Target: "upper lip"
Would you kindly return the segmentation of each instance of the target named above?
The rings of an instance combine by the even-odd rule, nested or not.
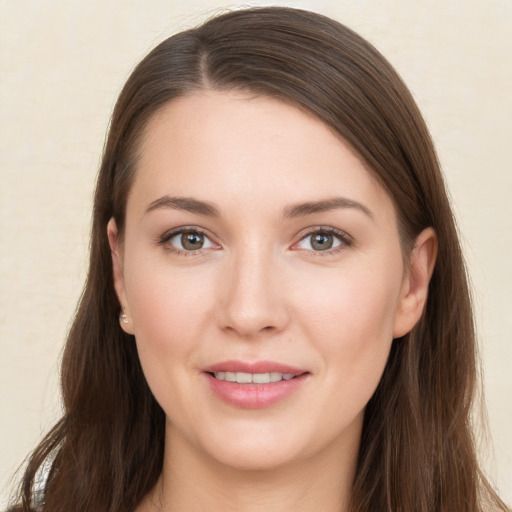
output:
[[[273,372],[287,374],[299,374],[306,373],[306,370],[302,369],[278,362],[268,361],[245,362],[236,360],[229,360],[214,364],[205,368],[204,371],[209,373],[226,372],[241,372],[255,374],[268,373]]]

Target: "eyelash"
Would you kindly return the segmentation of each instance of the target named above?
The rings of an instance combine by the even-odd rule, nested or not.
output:
[[[345,232],[329,226],[320,226],[313,228],[308,228],[307,232],[300,237],[299,241],[294,244],[294,247],[309,237],[322,234],[325,235],[331,235],[339,240],[340,244],[335,247],[321,251],[318,251],[306,249],[313,257],[325,257],[337,255],[340,252],[353,245],[353,239]],[[297,250],[302,250],[298,248]]]
[[[331,235],[339,240],[340,244],[333,248],[319,251],[298,248],[294,250],[306,250],[315,257],[319,257],[332,256],[337,254],[344,249],[353,245],[353,240],[346,232],[327,226],[321,226],[313,228],[308,228],[308,231],[300,236],[299,240],[293,244],[292,248],[296,246],[309,237],[322,234],[327,235]],[[203,248],[195,250],[183,250],[170,245],[169,241],[178,235],[186,233],[198,234],[203,236],[213,244],[215,244],[206,233],[205,230],[197,226],[183,226],[166,232],[157,239],[157,244],[163,247],[166,251],[186,257],[198,255],[205,249]]]
[[[166,232],[159,237],[156,244],[161,245],[167,252],[187,257],[199,255],[204,250],[203,248],[195,250],[183,250],[172,246],[169,243],[173,238],[181,234],[187,233],[203,235],[207,239],[211,241],[210,237],[207,235],[205,230],[196,226],[181,226],[183,227],[176,228]]]

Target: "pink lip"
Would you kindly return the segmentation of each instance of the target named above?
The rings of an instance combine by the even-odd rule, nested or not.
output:
[[[300,388],[310,375],[307,371],[279,363],[268,361],[261,361],[254,363],[247,363],[239,361],[225,361],[204,369],[204,374],[207,379],[210,388],[216,396],[224,402],[235,407],[247,409],[259,409],[268,407],[288,397]],[[234,382],[219,380],[214,377],[213,373],[222,371],[256,373],[267,373],[272,372],[296,374],[296,378],[265,384],[241,384]]]
[[[230,360],[215,364],[204,369],[203,371],[211,373],[224,371],[233,372],[260,373],[264,373],[275,372],[282,373],[301,374],[306,372],[306,370],[276,362],[268,361],[259,361],[251,363],[234,360]]]

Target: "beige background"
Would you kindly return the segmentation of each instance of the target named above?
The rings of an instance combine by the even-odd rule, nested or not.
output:
[[[11,474],[59,414],[58,361],[64,338],[84,279],[92,190],[109,115],[116,97],[132,66],[155,44],[178,29],[188,28],[233,2],[153,0],[138,1],[0,0],[0,433],[0,509],[5,504]],[[398,69],[413,92],[433,133],[451,192],[463,236],[475,293],[477,318],[481,342],[490,427],[495,448],[481,449],[489,469],[505,499],[512,504],[512,149],[512,0],[340,0],[294,1],[274,3],[318,10],[351,26],[372,41]]]

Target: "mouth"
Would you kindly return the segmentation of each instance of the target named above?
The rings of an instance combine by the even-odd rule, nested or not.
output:
[[[283,381],[289,381],[303,374],[304,373],[289,373],[271,372],[261,373],[235,372],[221,371],[219,372],[209,372],[215,379],[230,382],[235,382],[239,384],[268,384]]]
[[[233,407],[245,409],[258,409],[269,407],[294,395],[308,379],[310,372],[305,370],[278,363],[264,361],[255,363],[245,363],[238,361],[227,361],[204,369],[204,374],[207,378],[209,386],[215,396],[225,403]]]

